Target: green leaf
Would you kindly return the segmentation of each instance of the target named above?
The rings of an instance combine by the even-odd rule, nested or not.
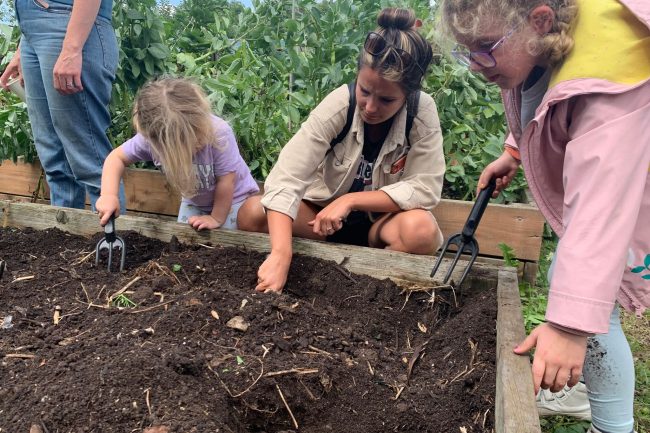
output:
[[[645,274],[647,275],[644,275],[643,274],[642,279],[646,280],[650,280],[650,274]]]
[[[632,274],[633,273],[638,273],[642,272],[647,269],[646,268],[645,266],[638,266],[631,269]]]
[[[183,267],[179,264],[173,264],[172,267],[172,271],[176,273],[180,271],[182,268]]]
[[[650,269],[650,254],[647,254],[644,260],[644,264],[646,268]]]
[[[148,52],[154,57],[162,60],[167,58],[169,54],[169,50],[164,44],[160,43],[155,43],[150,45],[147,49]]]
[[[244,360],[241,356],[237,355],[236,358],[237,364],[240,365],[244,364]]]
[[[146,17],[142,13],[134,9],[129,9],[126,15],[128,19],[133,20],[142,20]]]

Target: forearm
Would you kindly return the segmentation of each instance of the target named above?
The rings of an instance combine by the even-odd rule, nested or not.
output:
[[[125,163],[119,155],[119,148],[112,151],[105,160],[103,165],[101,185],[101,195],[111,195],[118,196],[120,181],[123,175],[126,165]]]
[[[74,2],[70,19],[67,29],[65,37],[63,42],[62,53],[81,53],[96,18],[101,4],[101,0],[85,0]]]
[[[211,215],[218,223],[223,224],[226,220],[227,216],[230,211],[232,205],[232,201],[235,185],[235,173],[227,173],[229,174],[217,178],[214,194],[214,200]]]
[[[293,221],[288,215],[275,211],[267,210],[267,219],[272,253],[278,253],[290,257],[292,254],[292,227]]]
[[[351,210],[355,210],[372,212],[385,213],[397,212],[401,210],[399,206],[391,199],[389,195],[382,191],[364,191],[362,192],[358,192],[346,194],[344,197],[349,201]]]

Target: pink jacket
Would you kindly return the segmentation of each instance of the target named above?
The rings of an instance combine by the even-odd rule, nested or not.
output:
[[[522,132],[520,125],[520,89],[504,91],[503,98],[511,134],[506,141],[506,146],[518,147],[528,182],[536,203],[552,228],[560,237],[546,314],[548,322],[589,333],[607,333],[610,315],[616,300],[625,308],[640,314],[650,305],[650,0],[581,0],[573,52],[555,72],[548,90],[533,119]]]

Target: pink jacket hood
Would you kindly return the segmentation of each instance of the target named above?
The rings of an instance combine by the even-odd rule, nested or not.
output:
[[[574,34],[575,47],[563,64],[554,71],[550,86],[532,121],[521,131],[519,115],[521,109],[520,88],[503,91],[503,98],[511,134],[506,141],[506,146],[518,147],[530,189],[541,211],[560,239],[547,309],[547,320],[566,327],[592,333],[607,333],[610,315],[616,299],[625,308],[640,314],[650,305],[650,2],[646,0],[579,0],[579,18]]]

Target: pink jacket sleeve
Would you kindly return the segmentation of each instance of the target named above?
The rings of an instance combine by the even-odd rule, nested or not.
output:
[[[647,186],[650,162],[650,106],[649,85],[639,90],[617,95],[596,94],[580,96],[561,102],[553,108],[553,115],[547,117],[546,121],[555,125],[543,128],[547,133],[555,135],[560,131],[566,134],[566,147],[562,178],[564,189],[563,213],[562,218],[564,231],[558,246],[556,263],[552,279],[546,316],[547,320],[558,325],[590,333],[607,333],[609,324],[609,318],[620,288],[631,242],[639,233],[635,232],[642,212],[641,205],[650,193]],[[557,128],[558,123],[565,125]]]

